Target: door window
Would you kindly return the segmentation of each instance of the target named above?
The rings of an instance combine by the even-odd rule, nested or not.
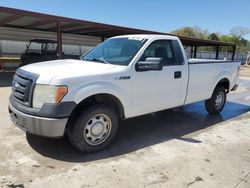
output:
[[[184,63],[182,62],[184,61],[180,62],[181,57],[179,57],[180,55],[180,53],[176,53],[175,49],[176,50],[179,50],[181,53],[180,48],[174,49],[174,46],[175,48],[178,42],[177,41],[169,40],[157,40],[153,42],[152,42],[144,52],[144,53],[141,58],[140,61],[144,61],[149,57],[156,57],[163,58],[164,63],[165,67],[167,65],[178,65]],[[176,42],[174,45],[172,44],[175,42]]]

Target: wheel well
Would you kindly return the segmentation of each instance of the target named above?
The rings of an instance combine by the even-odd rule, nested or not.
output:
[[[72,112],[70,116],[66,127],[66,132],[70,126],[71,125],[75,122],[80,113],[89,107],[95,104],[99,103],[104,104],[108,106],[113,108],[116,112],[118,116],[120,119],[124,119],[124,109],[122,104],[118,98],[110,94],[98,94],[88,97],[79,103]]]
[[[229,93],[230,89],[230,83],[228,79],[226,78],[224,78],[220,80],[216,86],[216,87],[221,86],[223,86],[226,90],[227,93]]]

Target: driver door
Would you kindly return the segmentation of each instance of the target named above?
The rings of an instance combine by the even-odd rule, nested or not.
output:
[[[138,71],[134,70],[132,86],[132,97],[133,111],[133,115],[136,116],[175,107],[180,105],[181,92],[182,86],[182,78],[183,60],[180,59],[178,55],[174,50],[173,43],[178,41],[172,40],[155,40],[147,47],[140,59],[140,61],[145,61],[146,58],[151,57],[158,57],[163,58],[164,62],[163,70],[159,71]]]

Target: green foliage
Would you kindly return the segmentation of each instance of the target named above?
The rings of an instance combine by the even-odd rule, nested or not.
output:
[[[173,33],[179,35],[193,37],[205,39],[207,39],[209,34],[208,31],[209,30],[203,30],[199,27],[198,26],[190,27],[186,27],[188,26],[184,27],[183,27],[172,32]]]
[[[218,34],[214,33],[211,33],[208,37],[208,39],[217,41],[221,41],[220,40],[218,36]]]
[[[226,34],[226,35],[218,33],[209,33],[208,30],[204,30],[197,26],[192,27],[188,27],[186,26],[171,32],[173,33],[173,34],[185,36],[194,37],[203,39],[207,39],[226,42],[233,43],[235,43],[237,47],[237,51],[240,52],[245,52],[250,51],[250,41],[244,38],[244,34],[245,35],[250,33],[250,29],[248,28],[237,26],[232,28],[231,30],[231,34]],[[214,48],[208,47],[207,46],[206,50],[214,50]],[[228,50],[228,48],[222,47],[221,50],[224,51]]]
[[[245,35],[250,33],[250,29],[245,27],[240,26],[236,26],[232,28],[230,32],[233,36],[237,36],[237,37],[241,38]]]

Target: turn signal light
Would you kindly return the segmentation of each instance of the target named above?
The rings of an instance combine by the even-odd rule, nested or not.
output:
[[[60,102],[66,94],[67,94],[68,90],[67,86],[60,86],[56,88],[55,97],[55,101],[56,103],[60,103]]]

